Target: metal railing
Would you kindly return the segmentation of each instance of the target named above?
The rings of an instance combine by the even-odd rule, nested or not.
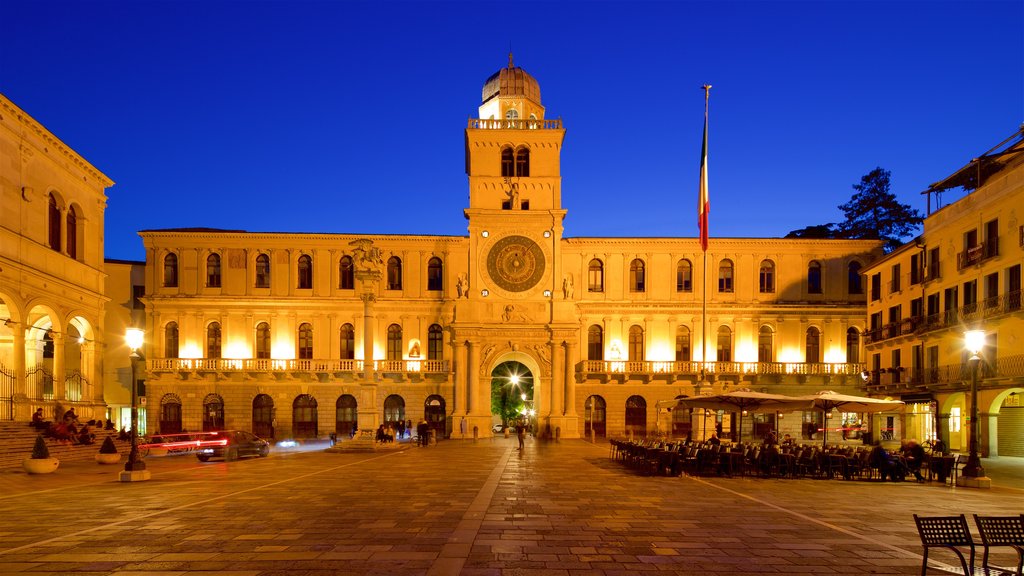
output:
[[[957,260],[958,270],[974,265],[978,264],[984,260],[998,256],[998,240],[990,240],[968,248],[957,254]]]
[[[980,305],[976,302],[935,314],[927,315],[916,329],[918,333],[942,329],[952,326],[959,326],[963,323],[1000,316],[1005,314],[1016,313],[1022,311],[1022,291],[1016,291],[983,300]]]
[[[652,375],[657,374],[700,375],[702,369],[708,374],[735,375],[859,375],[864,369],[863,363],[821,363],[781,362],[714,362],[682,361],[634,361],[612,360],[584,360],[577,365],[577,371],[587,373],[610,374],[615,373]]]
[[[9,369],[2,363],[0,363],[0,420],[14,420],[14,407],[13,400],[15,388],[15,374],[13,369]]]
[[[194,371],[201,372],[269,372],[352,373],[364,371],[364,361],[352,359],[214,359],[210,358],[176,359],[148,359],[147,369],[154,372]],[[373,371],[403,373],[444,373],[450,371],[448,360],[375,360],[373,364]]]
[[[88,384],[88,380],[84,376],[79,370],[67,370],[64,381],[65,385],[65,396],[67,400],[76,402],[83,400],[83,391]]]

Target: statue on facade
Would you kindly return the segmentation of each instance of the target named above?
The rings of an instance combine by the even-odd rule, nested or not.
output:
[[[465,274],[461,273],[458,277],[456,285],[457,293],[457,298],[469,298],[469,283],[467,278]]]
[[[564,299],[569,300],[573,299],[574,291],[574,282],[572,274],[569,274],[564,277],[562,286]]]
[[[353,246],[354,263],[357,268],[363,270],[379,270],[383,265],[382,253],[380,248],[373,246],[372,240],[363,238],[351,241],[348,245]]]
[[[505,181],[508,188],[505,193],[509,196],[509,207],[513,210],[518,210],[521,208],[521,204],[519,190],[517,182],[512,182],[510,178],[506,178]]]

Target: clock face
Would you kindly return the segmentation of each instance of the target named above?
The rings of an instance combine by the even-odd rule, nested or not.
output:
[[[487,255],[487,269],[490,277],[499,287],[510,292],[522,292],[535,286],[542,278],[545,268],[545,260],[541,248],[532,240],[526,237],[513,235],[502,238],[495,242]]]

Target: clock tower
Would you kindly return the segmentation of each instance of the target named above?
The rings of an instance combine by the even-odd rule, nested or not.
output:
[[[478,117],[469,119],[465,134],[469,205],[464,212],[468,221],[469,241],[467,287],[455,308],[452,330],[457,365],[468,367],[466,375],[457,369],[457,390],[464,379],[468,397],[467,410],[473,425],[490,433],[490,390],[492,369],[505,362],[517,362],[529,369],[534,379],[532,405],[536,415],[533,423],[539,434],[560,432],[565,437],[576,433],[574,401],[566,392],[566,382],[575,376],[574,352],[579,330],[573,297],[575,279],[563,274],[560,255],[565,212],[561,206],[560,152],[565,133],[560,119],[546,120],[538,82],[522,68],[515,66],[510,53],[508,64],[489,77],[484,83]],[[458,356],[464,344],[466,361],[460,364]],[[573,414],[571,428],[565,418],[567,413]]]

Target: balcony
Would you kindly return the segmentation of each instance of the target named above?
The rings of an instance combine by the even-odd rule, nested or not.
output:
[[[227,375],[233,374],[264,375],[291,377],[303,374],[311,375],[363,377],[383,376],[399,380],[414,380],[423,375],[448,375],[450,371],[449,362],[445,360],[374,360],[371,374],[366,374],[364,360],[344,359],[223,359],[198,358],[196,359],[151,359],[147,361],[148,371],[155,374],[164,373],[194,374],[211,373]]]
[[[811,376],[851,376],[861,374],[865,365],[858,363],[741,362],[651,361],[588,360],[577,363],[577,371],[585,377],[592,375],[607,378],[617,376],[648,380],[661,377],[671,380],[700,378],[702,366],[708,376],[745,376],[750,377],[767,375],[780,376],[788,375]]]
[[[991,240],[982,243],[976,246],[970,247],[957,254],[958,271],[980,263],[985,260],[999,255],[998,240]]]
[[[922,268],[922,282],[928,282],[941,278],[940,269],[940,262],[933,262]]]
[[[988,298],[979,303],[971,303],[961,307],[947,310],[941,313],[928,315],[916,328],[916,332],[921,333],[937,330],[983,319],[995,318],[1007,314],[1019,313],[1022,309],[1022,291],[1015,291],[996,297]]]
[[[965,386],[970,379],[970,363],[959,363],[928,368],[896,369],[882,370],[872,375],[876,376],[868,386],[869,391],[909,391],[931,388],[944,388]],[[998,358],[994,363],[982,363],[979,374],[981,380],[992,378],[1024,378],[1024,354]]]
[[[516,130],[553,130],[562,128],[561,119],[537,119],[533,118],[525,119],[485,119],[469,118],[467,128],[470,129],[493,129]]]

